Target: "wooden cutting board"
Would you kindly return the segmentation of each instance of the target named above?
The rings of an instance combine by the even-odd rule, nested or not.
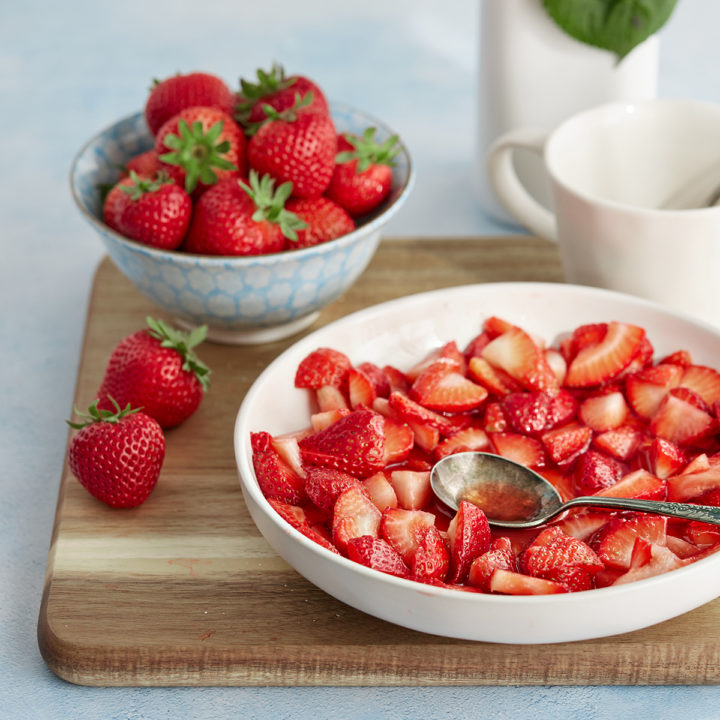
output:
[[[720,682],[720,600],[652,628],[610,638],[556,645],[518,646],[458,641],[407,630],[356,611],[315,588],[277,556],[256,529],[244,505],[236,473],[232,442],[234,418],[245,393],[263,367],[298,337],[262,346],[238,347],[204,344],[199,354],[213,369],[213,385],[197,413],[182,426],[167,433],[166,459],[158,486],[143,507],[128,511],[115,511],[94,500],[63,466],[38,628],[39,648],[49,667],[63,679],[86,685],[348,685],[699,684]],[[473,239],[393,240],[382,243],[371,265],[350,292],[323,312],[313,329],[363,307],[395,297],[440,287],[494,281],[563,281],[555,246],[527,237]],[[92,401],[111,350],[120,339],[143,326],[145,315],[157,312],[105,258],[98,269],[91,300],[74,404],[83,409]]]

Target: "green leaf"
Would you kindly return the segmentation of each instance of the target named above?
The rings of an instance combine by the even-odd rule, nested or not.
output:
[[[560,28],[572,37],[586,44],[613,52],[621,60],[634,48],[660,29],[666,23],[673,11],[677,0],[543,0],[543,5],[550,16]]]

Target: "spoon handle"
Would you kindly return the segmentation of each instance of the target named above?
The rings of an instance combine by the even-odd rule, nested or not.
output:
[[[587,507],[589,506],[633,510],[710,523],[716,525],[720,525],[720,507],[683,503],[596,496],[576,497],[563,504],[562,509],[579,506]]]

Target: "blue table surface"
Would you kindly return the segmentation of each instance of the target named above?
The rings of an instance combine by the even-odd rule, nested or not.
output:
[[[515,718],[719,717],[720,687],[277,688],[88,688],[71,685],[55,677],[45,666],[36,646],[36,625],[67,433],[64,422],[71,405],[92,276],[103,253],[98,239],[77,213],[68,190],[68,170],[75,152],[92,133],[142,107],[152,78],[199,69],[215,72],[232,84],[279,59],[288,69],[314,77],[331,97],[362,107],[398,130],[414,153],[418,177],[413,196],[387,229],[387,235],[476,235],[521,232],[519,227],[503,226],[483,214],[473,189],[479,3],[400,0],[391,3],[270,0],[257,4],[180,0],[170,3],[124,0],[120,3],[27,0],[22,3],[2,2],[0,29],[0,128],[2,247],[0,274],[3,387],[0,415],[5,520],[0,526],[0,584],[4,599],[0,606],[0,717],[7,718],[286,718],[468,717]],[[661,34],[660,96],[720,101],[719,3],[712,0],[683,0]]]

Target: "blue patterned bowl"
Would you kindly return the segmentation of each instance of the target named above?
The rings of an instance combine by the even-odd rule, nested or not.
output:
[[[404,145],[396,160],[391,195],[381,207],[353,232],[326,243],[298,250],[259,256],[221,257],[159,250],[128,240],[106,226],[102,220],[101,187],[117,180],[120,167],[134,156],[151,148],[154,142],[141,112],[122,120],[92,138],[79,152],[72,166],[70,179],[73,196],[83,215],[98,233],[114,263],[146,297],[182,326],[208,325],[208,339],[219,342],[245,344],[269,342],[297,333],[315,320],[320,310],[343,294],[366,268],[377,247],[383,227],[406,200],[414,181],[414,174],[409,153]],[[367,126],[375,126],[380,142],[394,133],[374,118],[345,105],[332,103],[332,116],[338,131],[361,133]]]

